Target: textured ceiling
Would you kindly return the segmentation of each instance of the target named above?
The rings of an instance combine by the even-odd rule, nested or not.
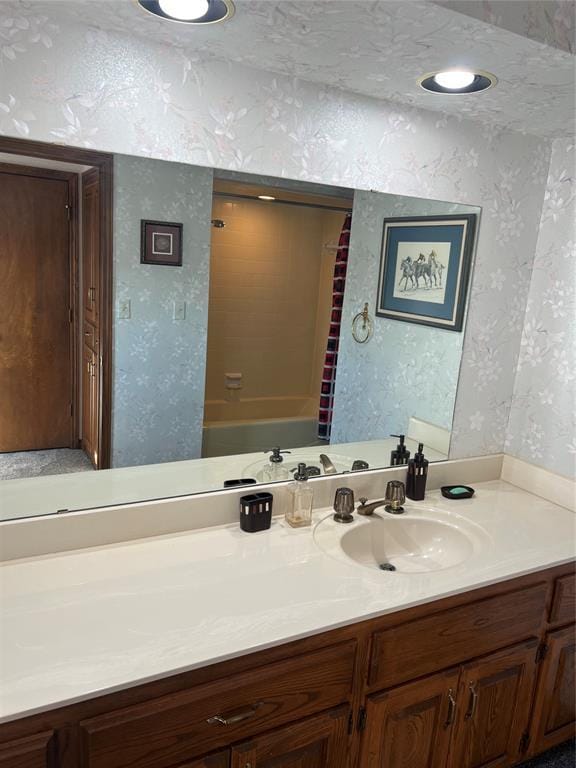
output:
[[[575,48],[576,4],[570,0],[431,0],[435,3],[521,35],[574,54]]]
[[[417,0],[236,0],[236,17],[224,24],[201,28],[157,20],[139,9],[134,0],[57,0],[32,5],[56,20],[73,20],[179,47],[192,61],[198,56],[241,63],[370,96],[462,116],[537,135],[564,136],[573,133],[575,80],[574,57],[568,52],[434,3]],[[423,73],[453,65],[489,70],[499,77],[498,86],[482,94],[461,96],[428,94],[416,86],[416,79]],[[569,35],[569,20],[560,33]],[[491,2],[492,10],[499,2]]]

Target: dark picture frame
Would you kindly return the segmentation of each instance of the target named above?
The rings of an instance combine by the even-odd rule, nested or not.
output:
[[[388,218],[384,219],[376,311],[376,316],[435,327],[458,332],[462,331],[473,256],[477,224],[477,214],[454,214],[456,215]]]
[[[147,220],[141,220],[141,252],[140,263],[145,264],[171,266],[182,266],[182,239],[183,227],[182,223],[163,222]]]

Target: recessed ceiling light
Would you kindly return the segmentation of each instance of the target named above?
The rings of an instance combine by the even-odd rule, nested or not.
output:
[[[258,199],[266,201],[273,201],[277,199],[273,196],[267,195],[258,195]]]
[[[434,76],[434,79],[437,84],[446,89],[453,90],[460,90],[467,87],[473,83],[475,77],[474,73],[457,70],[441,72]],[[174,0],[166,0],[169,2],[174,2]]]
[[[208,0],[158,0],[158,4],[161,10],[169,17],[182,21],[193,21],[205,16],[209,8],[209,4]]]
[[[493,74],[479,70],[474,71],[459,69],[450,69],[426,74],[418,79],[418,84],[424,89],[430,92],[441,94],[458,94],[475,93],[486,90],[497,83],[497,79]]]
[[[194,25],[211,24],[227,20],[233,16],[235,9],[232,0],[137,0],[138,4],[146,11],[154,15],[167,20]]]

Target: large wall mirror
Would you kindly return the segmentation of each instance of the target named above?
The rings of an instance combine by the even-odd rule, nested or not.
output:
[[[140,157],[114,156],[111,188],[108,162],[91,163],[90,156],[61,148],[58,160],[26,155],[20,140],[17,152],[0,152],[0,519],[75,510],[290,479],[298,463],[304,463],[310,476],[364,471],[395,464],[399,441],[412,456],[421,442],[430,462],[448,459],[480,209],[467,205],[229,172]]]

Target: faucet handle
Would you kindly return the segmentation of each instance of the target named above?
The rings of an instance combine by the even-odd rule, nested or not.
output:
[[[392,480],[387,483],[385,498],[386,503],[385,510],[393,514],[401,514],[404,512],[403,505],[406,499],[405,490],[405,486],[402,481]]]
[[[334,501],[334,507],[335,513],[333,518],[336,522],[343,523],[349,523],[353,521],[354,501],[354,494],[351,488],[341,487],[336,490]]]

